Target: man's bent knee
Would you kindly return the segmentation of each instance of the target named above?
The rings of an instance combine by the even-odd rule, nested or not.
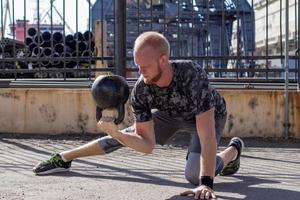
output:
[[[99,139],[98,138],[98,142],[101,147],[105,153],[110,153],[124,146],[115,139],[109,136],[104,136],[106,137],[103,137]]]
[[[199,185],[199,180],[200,162],[200,153],[190,152],[187,155],[187,161],[185,169],[185,177],[187,181],[194,185]]]

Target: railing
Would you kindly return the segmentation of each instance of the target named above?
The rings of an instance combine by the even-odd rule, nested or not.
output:
[[[271,1],[223,0],[225,1],[191,0],[132,0],[122,1],[100,0],[92,1],[76,0],[71,3],[75,5],[74,10],[66,9],[70,2],[63,0],[52,0],[46,3],[46,13],[43,8],[45,1],[31,0],[18,1],[12,0],[1,0],[1,24],[0,59],[0,79],[8,81],[22,81],[26,79],[48,82],[58,81],[71,82],[75,80],[82,81],[92,81],[97,72],[110,72],[125,76],[132,81],[138,77],[138,71],[133,62],[132,49],[134,40],[140,33],[150,30],[162,32],[170,41],[171,49],[171,59],[188,59],[196,61],[204,67],[209,74],[210,79],[214,82],[257,83],[285,83],[285,59],[288,55],[289,72],[288,77],[289,83],[300,86],[300,56],[299,52],[300,38],[299,28],[300,24],[298,1],[289,1],[290,21],[288,51],[285,51],[285,21],[283,21],[283,14],[286,10],[281,0]],[[32,14],[28,8],[28,4],[34,4],[35,20],[29,21]],[[96,20],[103,22],[98,28],[102,31],[97,32]],[[81,21],[87,21],[87,25],[79,27]],[[81,19],[84,12],[86,19]],[[46,24],[44,18],[48,19]],[[10,35],[7,29],[11,30]],[[70,18],[70,13],[74,15]],[[11,19],[10,23],[6,22]]]

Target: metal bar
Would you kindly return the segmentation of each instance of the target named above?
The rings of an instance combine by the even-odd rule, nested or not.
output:
[[[104,45],[103,34],[104,34],[103,31],[103,24],[104,24],[102,21],[101,26],[101,31],[102,29],[101,34],[101,45],[102,43],[101,48],[101,58],[102,56],[101,60],[101,64],[104,64],[104,60],[103,59],[104,54],[103,43]],[[100,3],[101,16],[101,20],[104,21],[106,19],[104,13],[104,9],[103,0],[101,0]]]
[[[50,56],[51,62],[53,61],[53,53],[54,45],[53,40],[54,42],[53,37],[53,0],[51,0],[50,3],[50,23],[51,31],[50,29],[51,37],[51,48],[52,52]]]
[[[4,27],[3,14],[3,0],[1,0],[1,39],[5,38],[4,37],[4,33],[3,35],[4,31]]]
[[[221,27],[221,42],[220,40],[221,45],[220,43],[221,54],[222,58],[224,55],[224,51],[225,43],[224,45],[225,39],[225,16],[224,3],[222,0],[221,13],[222,11]],[[221,61],[221,65],[219,65],[222,69],[223,67],[223,58],[220,62],[219,60],[219,64]],[[219,75],[219,77],[222,77],[222,71]]]
[[[3,0],[1,0],[1,41],[4,37],[4,29],[3,14]],[[5,65],[4,59],[2,59],[1,59],[1,68],[5,68],[4,64]],[[3,56],[4,54],[4,48],[1,47],[1,52],[2,58],[5,56]]]
[[[40,61],[39,57],[40,59],[40,9],[39,11],[40,7],[40,2],[41,1],[37,0],[37,34],[38,38],[36,39],[38,39],[37,44],[38,42],[37,46],[39,51],[39,54],[37,58],[38,65],[39,69],[41,69],[41,65]]]
[[[116,74],[121,76],[126,77],[126,1],[115,0],[115,6],[116,4],[115,11],[115,31],[116,29],[115,36],[118,41],[117,43],[115,39],[115,59],[116,63],[115,64],[116,70]]]
[[[163,33],[166,34],[166,0],[164,0],[163,12],[164,20],[163,18],[164,27],[163,25],[164,28]]]
[[[297,1],[299,0],[295,0],[294,3],[295,6],[294,11],[295,14],[294,15],[295,19],[294,17],[295,22],[294,25],[295,34],[294,38],[295,37],[294,41],[295,55],[296,57],[297,53],[297,22],[298,24],[297,19]],[[297,70],[297,60],[295,60],[295,67]],[[297,78],[297,73],[294,73],[294,76],[296,80]]]
[[[239,5],[239,1],[235,1],[237,2],[236,7],[237,11],[236,15],[237,13],[237,20],[236,18],[237,22],[237,54],[236,67],[238,70],[240,62],[240,57],[239,59],[240,55],[240,16]],[[239,73],[237,73],[236,76],[237,79],[239,79]]]
[[[282,0],[280,0],[280,54],[281,58],[280,59],[282,69],[284,65],[283,60],[283,43],[282,39],[283,41],[282,37],[283,33],[282,22]]]
[[[12,13],[13,29],[13,42],[14,40],[13,45],[13,58],[16,59],[16,45],[15,41],[16,37],[15,32],[16,31],[15,28],[15,2],[16,1],[12,0],[12,10],[13,8]],[[17,62],[14,62],[14,67],[16,71],[17,69]],[[15,70],[14,75],[15,81],[17,78],[17,73]]]
[[[91,3],[92,2],[88,1],[88,24],[89,38],[89,42],[88,40],[89,46],[89,57],[91,58],[93,56],[91,45],[92,38],[90,34],[92,33],[91,28]],[[87,59],[89,60],[89,78],[87,79],[91,80],[91,59]]]
[[[288,139],[289,135],[289,125],[290,127],[289,120],[289,95],[288,97],[289,90],[288,85],[289,87],[289,0],[286,0],[285,10],[286,8],[285,17],[285,85],[284,104],[284,110],[285,108],[284,117],[285,120],[284,125],[284,138],[287,139]]]
[[[63,0],[63,55],[64,59],[63,64],[64,73],[63,71],[64,80],[66,80],[66,76],[67,76],[66,72],[65,68],[66,70],[66,48],[65,33],[65,28],[66,24],[65,19],[65,0]]]
[[[268,0],[266,0],[266,23],[265,21],[266,25],[266,40],[265,44],[266,48],[266,56],[270,55],[269,54],[268,39]],[[269,68],[268,64],[269,60],[268,62],[268,57],[266,57],[266,66],[267,70]],[[268,71],[266,74],[266,79],[268,79]]]
[[[191,22],[192,28],[191,26],[192,30],[191,29],[192,33],[192,37],[191,40],[192,44],[191,53],[191,57],[195,56],[194,55],[194,22],[195,24],[194,17],[194,7],[196,7],[196,5],[194,5],[194,1],[192,1],[192,15],[191,13],[192,17]]]
[[[116,43],[115,45],[116,37],[116,15],[114,12],[114,18],[113,23],[114,21],[113,30],[114,35],[113,33],[114,42],[113,45],[114,53],[113,66],[116,67],[116,52],[115,54],[116,50],[115,51],[116,47]],[[117,1],[113,1],[113,9],[115,12],[116,8],[116,6],[115,2]]]
[[[151,32],[153,29],[153,1],[151,0],[150,4],[151,2],[150,9],[151,23],[150,24]]]
[[[78,69],[79,67],[79,61],[78,56],[79,58],[79,52],[78,54],[79,50],[78,51],[79,47],[79,43],[80,42],[76,41],[76,67],[74,68]],[[78,0],[76,0],[76,13],[75,11],[76,15],[76,29],[75,34],[78,33]],[[75,74],[74,74],[76,78],[78,75],[77,70]],[[75,40],[75,37],[74,38]]]
[[[27,36],[27,27],[26,14],[27,16],[26,9],[26,0],[24,0],[24,18],[23,16],[24,24],[24,40]],[[25,54],[25,65],[28,69],[28,59],[27,61],[28,57],[28,53],[26,48],[24,51],[26,51]]]
[[[298,91],[300,91],[300,5],[299,1],[297,1],[298,5],[298,29],[297,28],[298,38],[297,52],[297,56],[296,54],[297,57],[298,69]],[[296,13],[295,14],[296,16]]]
[[[206,15],[205,26],[206,30],[205,37],[205,56],[208,56],[209,55],[208,44],[210,42],[209,39],[209,30],[210,32],[209,28],[210,30],[209,22],[210,18],[209,11],[209,2],[208,0],[204,2],[206,2],[205,9],[206,7],[205,12],[206,10],[205,15]],[[205,58],[205,67],[203,68],[207,69],[208,67],[208,59]]]
[[[178,28],[177,33],[177,56],[180,56],[181,54],[182,45],[180,44],[182,44],[181,41],[181,36],[180,25],[181,21],[180,10],[181,0],[178,0],[177,10],[178,14],[177,25],[177,30]]]
[[[139,36],[140,32],[140,24],[139,26],[140,22],[140,0],[137,0],[137,33]]]

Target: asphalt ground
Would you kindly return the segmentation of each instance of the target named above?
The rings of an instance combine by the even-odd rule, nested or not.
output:
[[[53,136],[49,138],[33,136],[22,137],[0,134],[0,199],[17,199],[74,200],[97,199],[110,200],[114,199],[127,200],[159,200],[163,199],[174,200],[182,200],[193,199],[193,197],[182,197],[178,194],[188,188],[194,188],[184,179],[184,170],[187,140],[181,139],[175,139],[165,146],[157,146],[153,154],[145,156],[128,148],[123,148],[108,155],[84,158],[73,161],[71,171],[63,173],[44,176],[35,176],[32,172],[32,168],[37,162],[47,159],[51,153],[69,149],[81,145],[96,137],[94,136],[67,137]],[[215,180],[215,191],[219,199],[235,200],[239,199],[262,200],[275,200],[279,199],[290,200],[300,200],[300,140],[278,140],[253,138],[244,140],[246,146],[241,157],[241,167],[237,174],[225,177],[217,176]],[[222,139],[220,150],[224,149],[229,139]]]

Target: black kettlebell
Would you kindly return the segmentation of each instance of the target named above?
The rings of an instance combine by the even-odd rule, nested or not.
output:
[[[122,77],[117,75],[99,75],[95,80],[92,85],[91,90],[92,95],[95,102],[97,106],[96,109],[96,118],[97,122],[99,121],[102,116],[102,111],[105,109],[110,109],[114,108],[118,111],[118,115],[116,119],[114,121],[115,124],[119,124],[124,120],[125,112],[125,104],[128,99],[129,95],[129,87],[126,80]]]

